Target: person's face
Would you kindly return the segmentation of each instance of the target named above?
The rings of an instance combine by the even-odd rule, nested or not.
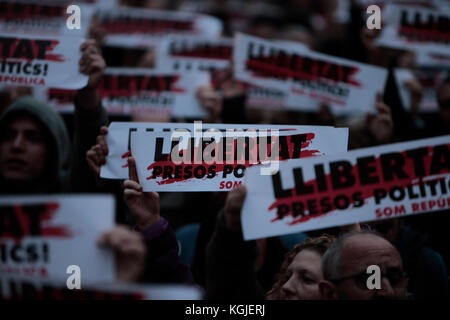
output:
[[[321,265],[321,255],[314,251],[306,249],[304,249],[297,254],[287,269],[288,279],[282,288],[282,294],[286,300],[317,300],[321,298],[318,283],[323,279]]]
[[[361,235],[352,237],[346,240],[343,246],[341,265],[341,276],[345,277],[359,274],[361,276],[340,281],[339,283],[335,284],[337,297],[339,299],[372,300],[373,299],[401,299],[406,298],[406,290],[407,280],[403,275],[403,271],[401,259],[397,250],[386,240],[376,236],[368,235]],[[367,273],[367,267],[371,265],[375,265],[379,266],[382,275],[387,273],[391,277],[381,276],[381,289],[367,289],[367,277],[374,273]]]
[[[35,179],[41,176],[44,172],[47,161],[47,148],[43,130],[39,123],[30,116],[21,116],[14,119],[1,130],[0,135],[0,175],[4,178],[9,180],[24,181]]]

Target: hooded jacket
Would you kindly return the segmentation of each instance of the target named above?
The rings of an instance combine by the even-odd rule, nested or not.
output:
[[[0,128],[2,128],[10,122],[16,115],[25,113],[33,116],[36,120],[42,124],[50,136],[51,144],[53,148],[51,155],[52,159],[51,163],[55,164],[50,177],[44,177],[40,183],[42,188],[30,190],[19,190],[15,189],[13,190],[0,179],[0,194],[21,192],[26,193],[50,193],[73,192],[90,192],[95,184],[94,179],[89,170],[85,157],[87,151],[91,146],[95,144],[100,127],[107,124],[108,120],[106,111],[101,105],[86,111],[79,107],[75,100],[75,121],[74,125],[75,129],[73,143],[71,143],[65,123],[59,113],[44,103],[31,97],[23,97],[15,102],[6,109],[4,113],[0,115]]]
[[[0,117],[0,128],[4,128],[9,123],[18,115],[26,114],[30,115],[44,127],[50,136],[52,148],[51,149],[55,154],[49,156],[54,157],[52,162],[56,164],[55,168],[51,168],[50,172],[50,176],[45,176],[39,183],[43,186],[38,190],[34,189],[34,191],[39,193],[58,192],[63,192],[68,191],[70,183],[69,181],[70,177],[69,173],[71,166],[70,159],[70,139],[64,121],[58,113],[44,103],[31,97],[25,97],[18,100],[8,107]],[[6,185],[0,176],[0,193],[8,193],[13,192],[15,193],[19,190],[11,190],[10,186]],[[28,193],[31,190],[21,190]]]

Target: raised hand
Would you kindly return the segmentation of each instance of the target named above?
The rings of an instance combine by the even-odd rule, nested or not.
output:
[[[98,245],[111,247],[116,253],[117,273],[117,280],[125,282],[134,282],[139,280],[145,268],[146,247],[140,234],[130,230],[124,226],[116,226],[111,230],[102,234],[98,241]]]
[[[124,181],[124,199],[132,214],[137,219],[137,230],[142,231],[148,228],[160,220],[160,211],[159,194],[155,192],[143,192],[137,175],[136,164],[134,157],[129,157],[128,161],[129,179]]]
[[[376,116],[369,118],[369,129],[372,134],[375,138],[378,143],[382,144],[390,142],[393,132],[393,122],[390,108],[383,102],[382,98],[382,94],[378,92],[377,97],[376,106],[378,113]]]
[[[109,152],[105,137],[108,133],[108,127],[102,126],[100,129],[100,134],[97,138],[97,143],[88,150],[86,154],[86,159],[88,163],[89,167],[93,172],[97,178],[99,178],[101,166],[106,164],[106,157]]]
[[[96,40],[86,40],[80,47],[80,49],[83,53],[79,61],[79,68],[80,72],[84,74],[89,76],[87,87],[90,88],[97,88],[100,82],[106,67],[106,64],[95,41]]]
[[[225,204],[225,222],[228,228],[234,231],[238,231],[241,230],[241,214],[242,208],[246,195],[247,191],[245,186],[241,185],[229,191]]]

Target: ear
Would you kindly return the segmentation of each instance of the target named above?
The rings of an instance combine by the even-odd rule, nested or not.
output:
[[[336,288],[335,284],[326,280],[321,280],[319,283],[319,291],[322,299],[325,300],[335,300],[337,299]]]

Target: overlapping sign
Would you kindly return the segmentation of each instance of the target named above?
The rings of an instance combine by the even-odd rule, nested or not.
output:
[[[172,134],[174,131],[195,133],[196,124],[190,123],[174,123],[112,122],[106,137],[109,152],[106,158],[106,164],[102,166],[100,176],[107,179],[128,179],[128,173],[127,159],[131,154],[131,147],[133,135],[137,133],[142,133],[145,140],[143,144],[141,145],[135,141],[135,149],[148,148],[148,143],[153,143],[155,148],[147,151],[153,155],[157,152],[161,154],[166,154],[171,153],[172,144],[171,139],[161,140],[156,147],[156,137],[148,137],[151,132]],[[227,130],[230,134],[241,130],[245,132],[240,135],[255,135],[255,132],[262,132],[266,131],[269,137],[271,131],[278,130],[282,134],[290,134],[302,138],[307,138],[305,142],[300,142],[300,148],[303,144],[302,150],[296,148],[297,152],[302,152],[302,156],[320,155],[330,153],[335,153],[347,151],[348,137],[348,128],[337,128],[322,126],[257,125],[239,124],[202,124],[201,132],[217,130],[226,135]],[[231,189],[234,185],[227,184],[225,179],[222,189],[220,189],[222,180],[216,176],[214,185],[214,189],[223,190]],[[289,151],[289,157],[294,156],[294,151],[288,147]],[[161,186],[167,188],[172,184],[162,183]],[[241,164],[234,164],[233,169],[238,166]],[[329,136],[332,136],[334,140],[330,141]],[[148,155],[144,153],[144,158]],[[289,147],[295,146],[295,140],[294,144]]]
[[[428,113],[435,112],[439,109],[436,91],[441,83],[449,74],[447,71],[429,69],[425,69],[413,71],[406,69],[396,69],[394,72],[401,99],[406,110],[410,111],[413,101],[410,89],[407,87],[406,82],[414,80],[420,83],[422,90],[422,95],[416,106],[417,110],[414,111],[421,113]]]
[[[383,10],[386,24],[382,28],[382,32],[376,41],[378,45],[396,48],[403,50],[407,49],[420,52],[448,55],[450,48],[450,30],[449,25],[450,13],[445,10],[432,9],[416,6],[404,6],[391,4],[386,6]]]
[[[21,34],[30,34],[42,36],[79,36],[83,37],[87,35],[91,21],[94,8],[90,5],[83,3],[76,3],[79,9],[79,23],[80,28],[67,28],[67,22],[74,11],[69,9],[70,1],[49,1],[27,0],[2,0],[0,3],[0,33]]]
[[[24,276],[55,281],[61,284],[65,284],[68,277],[66,271],[69,265],[78,265],[81,270],[83,283],[89,284],[115,281],[115,264],[113,251],[97,247],[97,241],[102,233],[111,229],[114,223],[115,203],[113,197],[106,195],[54,195],[50,196],[0,196],[0,276]]]
[[[210,85],[210,74],[206,72],[199,72],[186,74],[180,73],[167,73],[155,72],[150,69],[132,68],[107,68],[99,87],[100,93],[104,107],[111,113],[116,114],[151,114],[153,113],[168,114],[175,117],[201,118],[206,116],[207,112],[201,106],[196,96],[196,91],[200,85]]]
[[[153,45],[161,40],[162,37],[171,34],[216,37],[220,36],[222,29],[222,24],[219,19],[210,16],[188,12],[170,11],[137,8],[123,7],[117,7],[110,9],[101,9],[96,11],[95,16],[100,26],[105,30],[106,34],[105,41],[109,41],[129,46],[136,46]]]
[[[309,110],[313,107],[318,107],[320,103],[327,103],[334,113],[346,113],[357,110],[375,112],[376,93],[384,90],[387,73],[385,69],[373,66],[314,52],[301,45],[297,46],[293,43],[280,43],[246,35],[238,34],[235,38],[235,43],[233,59],[234,63],[234,73],[236,78],[257,86],[280,90],[289,95],[293,95],[297,98],[299,111],[303,108]]]
[[[81,37],[61,36],[37,36],[20,34],[14,35],[10,34],[0,33],[0,83],[4,83],[8,85],[50,87],[68,89],[80,89],[87,85],[88,77],[79,72],[79,66],[78,62],[81,56],[80,46],[82,42]]]
[[[336,155],[298,160],[291,160],[281,163],[279,173],[272,176],[261,176],[256,168],[249,168],[246,175],[247,195],[242,211],[242,223],[244,238],[248,240],[331,227],[404,216],[450,208],[450,136],[440,137],[355,150]]]
[[[102,99],[102,104],[109,114],[120,115],[160,115],[201,119],[207,115],[206,111],[200,104],[196,96],[196,91],[199,86],[210,84],[210,73],[197,71],[192,73],[156,72],[150,69],[138,68],[107,68],[99,86],[99,92]],[[33,92],[34,96],[47,103],[58,111],[64,113],[70,113],[74,111],[73,101],[77,90],[50,88],[35,88]]]
[[[164,285],[150,284],[146,285],[129,283],[119,283],[88,285],[82,285],[80,289],[68,289],[66,285],[54,281],[38,279],[30,277],[6,276],[0,274],[0,300],[198,300],[202,299],[203,294],[198,287],[183,285],[168,284]]]
[[[280,161],[288,159],[332,154],[346,151],[347,146],[348,132],[346,128],[302,126],[294,126],[290,128],[280,128],[272,125],[270,129],[256,125],[252,128],[240,129],[222,129],[214,128],[208,129],[198,128],[194,125],[194,131],[178,130],[173,132],[137,131],[131,133],[131,153],[135,157],[139,180],[145,191],[227,191],[241,184],[246,170],[250,166],[258,166],[263,174],[271,174],[277,170]],[[333,135],[333,142],[328,138]]]
[[[158,47],[156,63],[156,68],[158,71],[173,72],[188,72],[192,70],[197,70],[206,71],[220,69],[225,69],[229,67],[231,62],[233,46],[233,39],[225,38],[218,38],[191,36],[169,36],[164,39]]]

